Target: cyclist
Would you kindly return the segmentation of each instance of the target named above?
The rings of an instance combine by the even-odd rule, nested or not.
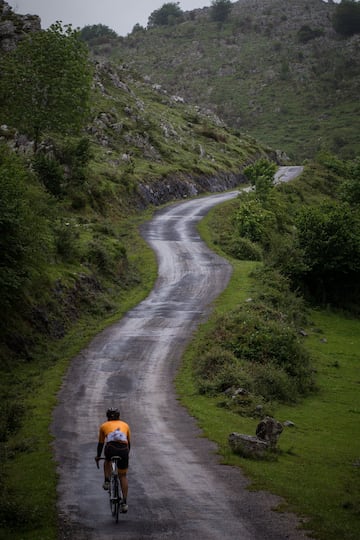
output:
[[[119,456],[122,458],[118,462],[118,468],[120,483],[123,495],[121,506],[121,511],[125,513],[128,509],[127,501],[128,489],[128,482],[127,475],[131,437],[130,428],[128,424],[120,419],[120,411],[116,408],[110,408],[106,411],[107,421],[100,426],[99,433],[99,438],[97,448],[97,454],[95,458],[97,464],[101,456],[103,448],[105,457],[104,466],[104,482],[103,486],[104,490],[109,490],[111,471],[111,456]]]

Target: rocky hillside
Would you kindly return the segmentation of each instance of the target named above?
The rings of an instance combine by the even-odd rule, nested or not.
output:
[[[0,0],[0,51],[9,51],[16,47],[17,42],[23,38],[23,36],[30,32],[41,30],[41,22],[39,17],[35,15],[21,15],[14,13],[12,9],[4,0]]]
[[[185,102],[183,98],[135,72],[125,64],[114,65],[102,58],[95,63],[91,115],[84,133],[92,142],[94,157],[90,164],[88,181],[94,193],[101,191],[103,199],[109,197],[112,204],[114,192],[120,193],[118,202],[132,199],[137,206],[144,207],[150,204],[160,204],[170,200],[207,191],[223,190],[237,185],[242,178],[241,171],[244,165],[262,155],[268,155],[280,163],[284,156],[271,150],[268,146],[258,142],[238,129],[231,129],[211,110]],[[29,32],[35,32],[41,30],[39,17],[15,14],[6,2],[0,0],[0,46],[4,54],[13,48]],[[21,153],[31,155],[33,143],[16,130],[16,126],[0,126],[0,140],[6,140]],[[44,142],[50,150],[55,141],[51,140]]]
[[[360,80],[360,35],[345,39],[336,34],[331,23],[336,4],[315,0],[241,0],[234,3],[229,19],[221,24],[211,20],[211,7],[185,13],[185,20],[174,26],[160,26],[146,30],[138,26],[126,37],[96,46],[95,53],[126,64],[149,78],[155,84],[161,84],[169,93],[182,96],[187,102],[211,109],[229,125],[247,132],[270,146],[284,150],[297,160],[310,157],[321,149],[327,149],[349,159],[359,152],[359,118],[358,91]]]
[[[139,205],[158,204],[207,191],[221,191],[238,185],[242,178],[241,172],[244,166],[258,157],[267,155],[279,163],[287,158],[236,130],[230,129],[212,113],[197,106],[188,106],[178,95],[170,95],[160,86],[134,76],[124,67],[117,68],[107,63],[97,65],[94,88],[93,120],[86,130],[96,145],[95,162],[92,167],[102,178],[110,179],[119,186],[126,186]]]

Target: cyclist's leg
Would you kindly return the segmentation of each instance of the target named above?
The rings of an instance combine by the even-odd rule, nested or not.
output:
[[[129,462],[129,451],[127,447],[120,450],[119,454],[120,458],[118,462],[118,473],[124,501],[125,502],[127,501],[128,489],[128,483],[127,474]]]
[[[104,465],[104,476],[105,480],[109,481],[111,476],[111,461],[106,459],[105,458]]]
[[[127,475],[125,471],[119,471],[119,476],[121,488],[123,496],[123,500],[126,502],[127,501],[128,491],[128,482]]]
[[[107,445],[106,443],[104,450],[105,461],[104,462],[104,489],[107,489],[106,484],[110,483],[111,473],[111,459],[112,455],[113,455],[111,446]]]

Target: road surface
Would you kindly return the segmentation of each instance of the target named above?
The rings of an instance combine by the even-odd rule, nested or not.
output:
[[[247,491],[247,481],[240,470],[220,465],[215,445],[202,437],[196,423],[177,402],[172,381],[184,349],[198,323],[207,316],[211,303],[226,286],[232,271],[227,262],[209,250],[200,240],[194,226],[212,206],[238,195],[235,191],[176,204],[159,211],[142,233],[157,254],[159,267],[158,280],[149,297],[128,313],[123,319],[100,334],[73,360],[60,393],[53,423],[54,445],[59,475],[59,491],[60,539],[113,540],[190,539],[209,540],[301,540],[307,536],[296,528],[299,524],[295,516],[272,511],[280,501],[268,493]],[[110,514],[107,493],[102,490],[102,472],[96,469],[94,460],[99,424],[105,420],[107,406],[120,406],[122,417],[131,424],[133,443],[130,457],[128,513],[120,516],[119,524],[115,524]]]
[[[289,166],[285,167],[279,167],[275,175],[275,183],[278,183],[287,182],[295,178],[300,175],[303,171],[303,166]]]

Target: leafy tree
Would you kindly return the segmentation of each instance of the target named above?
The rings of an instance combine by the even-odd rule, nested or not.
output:
[[[360,33],[360,3],[354,0],[342,0],[340,4],[337,5],[333,16],[333,26],[336,32],[344,36],[351,36],[355,34]]]
[[[268,237],[276,222],[274,214],[270,211],[265,209],[261,203],[256,199],[248,197],[241,205],[234,216],[234,224],[236,230],[240,236],[247,238],[253,242],[257,242],[266,243]]]
[[[48,147],[45,151],[41,150],[36,154],[33,160],[33,167],[39,179],[49,193],[58,198],[70,193],[75,187],[80,187],[84,184],[86,176],[86,168],[92,156],[93,156],[89,139],[86,137],[72,139],[68,136],[65,141],[52,141],[51,152]]]
[[[145,30],[143,26],[141,25],[139,24],[141,23],[136,23],[133,28],[132,31],[133,34],[136,33],[144,32]]]
[[[80,32],[80,37],[85,41],[90,42],[94,40],[105,39],[113,39],[118,37],[117,33],[111,29],[107,26],[102,24],[97,24],[95,25],[88,25],[82,28]]]
[[[50,131],[64,134],[79,132],[83,126],[88,113],[92,77],[87,46],[80,38],[79,32],[75,31],[69,26],[62,27],[60,23],[56,23],[47,30],[30,34],[20,42],[16,49],[6,54],[0,61],[0,110],[3,122],[7,123],[34,139],[36,152],[42,133]]]
[[[231,12],[232,8],[232,4],[230,0],[213,0],[211,4],[211,19],[220,23],[225,22],[228,18]]]
[[[360,158],[358,158],[348,164],[347,169],[346,179],[342,187],[342,198],[350,204],[356,206],[360,207]]]
[[[173,25],[182,21],[183,19],[183,12],[179,6],[179,2],[168,2],[170,3],[165,3],[162,7],[152,12],[148,20],[148,27],[150,28],[154,27],[161,26]]]
[[[317,207],[305,208],[300,214],[297,220],[298,244],[304,255],[304,260],[307,270],[303,276],[303,280],[312,295],[322,302],[333,302],[337,303],[349,300],[359,299],[360,267],[360,214],[349,205],[345,203],[327,203]]]
[[[277,168],[275,163],[271,162],[266,159],[260,159],[254,164],[249,166],[244,169],[244,174],[246,177],[255,188],[256,194],[260,200],[264,201],[267,197],[271,188],[273,187],[274,179],[274,175]]]

